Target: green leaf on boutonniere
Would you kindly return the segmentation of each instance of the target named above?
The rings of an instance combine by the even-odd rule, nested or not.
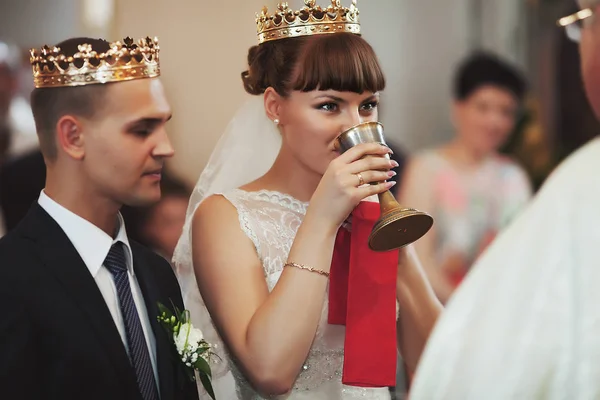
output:
[[[172,307],[173,305],[173,310],[175,311],[175,315],[179,323],[185,323],[185,321],[183,321],[183,313],[171,300]]]
[[[191,319],[189,310],[184,310],[184,311],[180,313],[180,320],[182,324],[185,323],[189,323]]]
[[[211,398],[214,400],[216,399],[212,385],[209,377],[203,373],[199,373],[199,376],[204,388]]]
[[[211,377],[211,370],[209,365],[205,359],[201,357],[199,357],[195,364],[196,369],[205,374],[209,377]]]

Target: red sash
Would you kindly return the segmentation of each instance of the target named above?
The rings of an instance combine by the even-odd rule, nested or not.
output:
[[[368,248],[368,238],[374,225],[380,214],[379,204],[372,202],[361,202],[352,213],[352,221],[351,232],[341,227],[337,234],[330,275],[329,298],[329,324],[346,325],[344,352],[344,362],[342,382],[347,385],[366,387],[387,387],[396,385],[397,340],[396,331],[396,282],[398,258],[398,250],[385,252],[374,252]]]

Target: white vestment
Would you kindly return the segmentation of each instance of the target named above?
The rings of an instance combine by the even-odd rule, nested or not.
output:
[[[584,400],[600,399],[600,226],[600,159],[600,139],[595,139],[574,154],[554,171],[540,192],[515,222],[503,232],[482,256],[450,300],[431,336],[421,360],[410,395],[410,400],[507,400],[511,399]]]

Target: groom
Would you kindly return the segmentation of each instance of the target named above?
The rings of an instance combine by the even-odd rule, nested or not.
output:
[[[54,47],[31,52],[35,87],[31,99],[40,144],[47,170],[46,184],[37,202],[18,226],[0,241],[0,398],[6,399],[167,400],[198,399],[196,385],[188,379],[183,365],[175,352],[172,339],[157,323],[157,302],[183,307],[178,283],[168,263],[145,248],[129,240],[119,210],[124,205],[134,206],[152,204],[160,199],[160,179],[164,160],[175,153],[164,129],[172,113],[161,83],[157,41],[148,38],[135,43],[129,39],[111,44],[101,39],[75,38],[63,42]]]

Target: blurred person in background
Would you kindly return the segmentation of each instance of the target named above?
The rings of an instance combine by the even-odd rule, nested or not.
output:
[[[22,219],[24,218],[31,207],[37,200],[41,191],[44,187],[46,178],[46,170],[44,160],[41,152],[37,149],[23,155],[7,160],[0,168],[0,212],[3,216],[4,224],[0,227],[0,231],[7,233],[15,228]]]
[[[131,237],[145,246],[150,248],[170,262],[176,245],[182,232],[191,190],[187,185],[176,177],[168,173],[163,173],[161,184],[161,201],[147,207],[129,208],[123,213]]]
[[[38,142],[32,111],[28,100],[20,94],[20,76],[22,68],[22,53],[19,48],[11,44],[0,41],[0,125],[7,127],[10,137],[10,144],[6,155],[11,158],[15,157],[37,148]]]
[[[20,94],[20,74],[22,70],[23,53],[19,48],[9,43],[0,41],[0,238],[16,224],[12,220],[20,220],[25,214],[32,202],[36,200],[43,185],[45,177],[45,168],[41,155],[35,160],[32,167],[29,159],[17,168],[7,167],[6,163],[10,163],[24,155],[29,156],[29,152],[37,153],[38,141],[32,112],[28,100]]]
[[[410,396],[411,400],[482,400],[530,399],[561,400],[567,399],[588,400],[600,399],[600,341],[598,335],[600,328],[600,231],[596,225],[600,218],[600,140],[596,137],[566,159],[551,175],[526,210],[499,236],[477,262],[448,304],[431,335],[417,370]],[[587,96],[596,116],[600,118],[600,0],[581,0],[579,12],[559,20],[570,38],[579,42],[583,80]]]
[[[504,61],[489,53],[476,52],[464,60],[458,67],[454,81],[454,98],[452,117],[456,134],[450,142],[439,148],[424,151],[409,161],[398,196],[400,203],[426,211],[434,217],[435,222],[431,231],[415,244],[434,288],[441,301],[445,302],[478,256],[493,239],[499,230],[506,225],[529,200],[532,193],[530,182],[524,170],[514,161],[498,153],[500,148],[506,142],[514,128],[526,87],[526,82],[519,72]]]

